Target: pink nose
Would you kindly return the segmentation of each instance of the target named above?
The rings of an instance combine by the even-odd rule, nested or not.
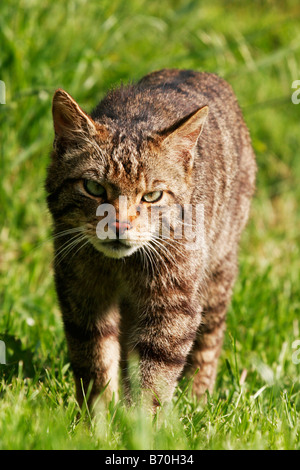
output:
[[[130,229],[130,223],[128,222],[121,222],[117,220],[113,222],[112,222],[111,226],[116,229],[116,234],[117,236],[122,235],[125,231]]]

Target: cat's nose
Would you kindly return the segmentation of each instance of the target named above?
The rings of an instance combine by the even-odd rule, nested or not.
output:
[[[131,226],[130,222],[122,222],[117,220],[113,222],[112,222],[111,226],[116,229],[116,234],[117,238],[118,238],[124,234],[126,230],[129,230]]]

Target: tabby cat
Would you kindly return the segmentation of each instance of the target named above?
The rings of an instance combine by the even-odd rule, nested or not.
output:
[[[48,206],[53,217],[55,256],[55,280],[76,387],[77,400],[81,406],[86,393],[91,407],[101,392],[106,401],[118,397],[120,369],[122,373],[125,392],[129,394],[128,359],[131,352],[139,357],[139,381],[143,396],[147,397],[153,407],[171,399],[178,380],[184,374],[192,374],[199,369],[193,380],[193,392],[198,396],[213,389],[225,326],[225,317],[237,271],[238,242],[248,217],[250,201],[254,191],[256,166],[249,135],[234,94],[226,81],[212,74],[177,69],[157,71],[146,76],[138,82],[111,90],[90,115],[86,114],[66,91],[58,89],[53,97],[54,145],[46,183]]]

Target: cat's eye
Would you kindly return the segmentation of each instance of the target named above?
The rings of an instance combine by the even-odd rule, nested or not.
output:
[[[86,180],[88,179],[84,180],[84,187],[87,192],[91,195],[95,197],[103,197],[106,191],[104,187],[100,184],[93,180]]]
[[[149,193],[148,193],[143,196],[142,199],[144,201],[149,203],[153,203],[158,201],[162,198],[163,192],[164,191],[154,191]]]

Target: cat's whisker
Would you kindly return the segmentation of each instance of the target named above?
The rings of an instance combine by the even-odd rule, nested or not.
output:
[[[157,248],[162,250],[163,254],[168,261],[176,263],[176,261],[174,257],[170,252],[169,249],[160,242],[159,239],[154,239],[154,237],[151,241]]]
[[[152,261],[149,255],[148,251],[146,247],[146,245],[145,245],[141,247],[142,252],[146,262],[147,268],[147,272],[149,277],[151,274],[151,270],[153,274],[153,270]]]
[[[56,252],[54,260],[57,265],[58,262],[58,264],[62,262],[65,257],[71,252],[73,248],[83,241],[86,240],[86,235],[81,233],[77,234],[73,237],[66,243]]]
[[[149,278],[151,275],[151,271],[154,276],[154,268],[152,258],[148,252],[147,248],[145,245],[143,248],[143,251],[147,265],[147,271]]]
[[[176,244],[180,245],[183,247],[186,245],[170,238],[162,238],[150,232],[143,232],[142,235],[144,240],[146,240],[142,246],[143,247],[148,247],[151,252],[151,248],[149,248],[149,243],[151,247],[151,242],[156,248],[156,256],[160,257],[161,260],[166,267],[166,264],[162,256],[171,263],[176,263],[176,259],[170,251],[170,250],[165,244],[169,246],[179,255],[184,256],[184,254]],[[154,249],[152,249],[151,258],[151,262],[152,270],[153,272],[153,262],[152,258]],[[147,255],[149,259],[149,254],[147,250]],[[172,244],[175,243],[175,246]]]
[[[82,241],[86,240],[85,243],[78,248],[75,253],[72,254],[69,261],[70,262],[73,257],[83,248],[89,243],[90,243],[90,239],[89,238],[85,236]]]
[[[158,251],[156,247],[152,245],[153,240],[150,240],[150,241],[147,246],[154,252],[163,265],[165,269],[168,276],[171,277],[169,271],[168,267],[165,261],[162,256]]]
[[[66,246],[63,250],[54,257],[54,261],[55,265],[57,265],[59,264],[65,259],[75,246],[76,246],[84,239],[78,239],[80,240],[76,240]]]
[[[54,234],[53,234],[51,238],[54,239],[62,237],[69,234],[82,232],[85,229],[82,227],[76,227],[69,229],[61,231],[62,232],[58,232]]]
[[[184,250],[186,247],[186,243],[178,242],[178,241],[171,238],[162,238],[161,241],[165,243],[171,247],[176,251],[181,254],[183,254]],[[182,252],[181,250],[182,248]]]
[[[173,246],[172,244],[174,243],[183,247],[185,246],[185,243],[181,242],[179,242],[176,240],[170,237],[160,237],[154,234],[153,234],[151,238],[160,241],[161,243],[165,242],[171,246]],[[178,247],[173,247],[176,248]]]
[[[153,237],[164,249],[170,251],[164,245],[163,243],[165,243],[171,247],[173,249],[179,254],[183,256],[184,254],[180,249],[180,247],[176,246],[173,245],[174,242],[176,245],[176,240],[174,240],[170,238],[161,238],[157,237],[154,235]],[[181,243],[179,244],[183,247],[185,247],[185,244]]]
[[[153,256],[151,252],[151,249],[148,244],[145,244],[143,247],[145,251],[145,253],[150,263],[150,266],[152,271],[153,277],[155,274],[155,270],[159,271],[158,270],[158,268],[156,264],[155,263],[155,259],[154,261]],[[159,275],[159,272],[158,273]]]
[[[170,236],[170,227],[172,230],[172,232],[176,233],[174,227],[168,225],[164,225],[164,227],[157,230],[154,233],[152,232],[149,233],[151,239],[154,236],[162,240],[169,240],[174,241],[174,243],[180,244],[184,246],[185,245],[184,238],[183,234],[182,233],[180,238],[175,238]],[[184,241],[179,241],[182,240]]]
[[[66,230],[57,234],[52,234],[44,239],[44,240],[37,242],[39,243],[34,243],[31,250],[29,251],[31,252],[35,250],[40,249],[46,243],[51,242],[55,239],[65,235],[69,233],[74,233],[82,229],[77,228]]]
[[[174,253],[171,253],[170,249],[161,243],[157,242],[159,241],[157,239],[155,242],[157,248],[157,249],[161,254],[169,263],[169,270],[174,268],[176,265],[178,261],[178,256],[181,255],[179,256],[183,255],[179,252],[179,255],[177,252],[173,254]],[[152,241],[153,242],[154,244],[154,241]]]
[[[69,238],[59,247],[56,253],[56,255],[59,255],[64,249],[68,244],[77,238],[82,234],[82,233],[81,229],[79,233],[77,230],[77,232],[71,239]],[[66,236],[66,234],[63,235]]]
[[[144,246],[143,246],[139,249],[142,255],[143,261],[143,267],[146,269],[148,277],[150,277],[149,263],[150,261],[148,255]]]
[[[138,251],[140,252],[142,257],[143,263],[143,268],[144,270],[147,269],[147,265],[145,260],[145,256],[143,248],[141,247]]]

